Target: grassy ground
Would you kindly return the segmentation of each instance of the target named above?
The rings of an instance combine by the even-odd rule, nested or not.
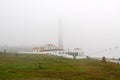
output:
[[[88,59],[83,60],[79,60],[67,59],[62,58],[48,55],[43,55],[21,54],[0,54],[0,80],[120,80],[120,66],[119,64],[109,63],[104,63],[100,61]]]

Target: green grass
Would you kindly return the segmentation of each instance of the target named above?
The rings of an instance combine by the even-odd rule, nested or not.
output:
[[[17,57],[16,54],[0,54],[0,80],[120,80],[120,65],[112,63],[104,63],[100,61],[90,59],[76,60],[70,59],[66,59],[58,57],[47,55],[29,54],[17,54]]]

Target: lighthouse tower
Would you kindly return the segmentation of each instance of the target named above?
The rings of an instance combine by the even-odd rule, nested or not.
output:
[[[62,20],[60,18],[58,22],[59,23],[59,27],[58,34],[58,46],[60,50],[63,50],[63,35],[62,24]]]

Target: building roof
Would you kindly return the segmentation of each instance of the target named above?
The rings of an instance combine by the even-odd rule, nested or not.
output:
[[[44,45],[47,46],[56,46],[52,44],[46,44],[48,45]]]
[[[36,50],[34,49],[39,49],[39,47],[34,47],[31,49]]]
[[[50,44],[48,44],[43,46],[37,47],[33,47],[32,49],[34,50],[43,49],[47,47],[56,47],[57,49],[56,45]]]
[[[80,50],[80,48],[76,48],[73,50]]]

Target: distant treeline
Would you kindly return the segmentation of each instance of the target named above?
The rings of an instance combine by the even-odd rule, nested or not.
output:
[[[16,52],[14,53],[21,51],[32,51],[32,47],[22,47],[18,46],[20,47],[16,46],[18,47],[14,46],[0,46],[0,53],[4,53],[5,49],[7,53],[8,52],[13,52],[11,53]]]

